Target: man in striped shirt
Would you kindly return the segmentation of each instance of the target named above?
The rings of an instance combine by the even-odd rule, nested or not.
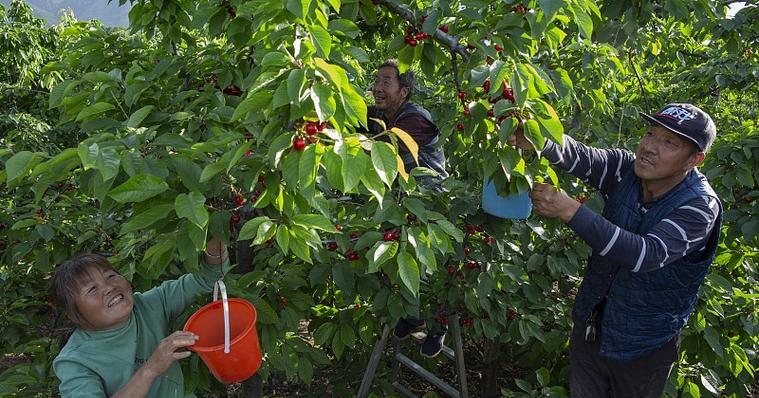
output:
[[[577,296],[573,313],[574,326],[570,342],[571,373],[570,388],[573,397],[660,397],[679,349],[679,332],[694,309],[699,288],[715,256],[721,224],[721,204],[703,175],[697,170],[716,135],[716,128],[709,115],[691,104],[670,104],[655,115],[642,114],[651,124],[641,139],[635,153],[620,149],[600,149],[589,147],[567,136],[562,147],[552,142],[547,143],[541,154],[553,163],[599,190],[606,201],[603,214],[596,213],[551,185],[535,184],[530,194],[536,213],[545,217],[560,218],[592,248],[593,252]],[[511,139],[511,143],[527,150],[532,147],[519,130]]]

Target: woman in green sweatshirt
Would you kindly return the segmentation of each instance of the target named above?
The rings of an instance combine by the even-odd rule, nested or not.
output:
[[[204,265],[198,274],[187,274],[142,293],[133,294],[130,283],[114,269],[105,257],[93,254],[80,255],[61,265],[57,270],[52,282],[51,295],[56,302],[63,307],[76,329],[53,363],[54,370],[61,382],[59,388],[62,398],[117,397],[138,397],[185,398],[183,374],[177,360],[189,357],[191,353],[183,348],[193,345],[199,337],[190,332],[178,331],[170,333],[170,324],[199,294],[211,292],[215,282],[223,276],[222,271],[228,264],[227,248],[218,238],[211,238],[207,243]]]

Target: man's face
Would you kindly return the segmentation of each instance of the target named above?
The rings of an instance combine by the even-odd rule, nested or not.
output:
[[[127,321],[133,307],[133,294],[131,285],[127,280],[113,269],[107,268],[94,267],[79,280],[75,289],[75,301],[78,311],[87,324],[78,326],[91,330],[105,330],[121,324]]]
[[[685,138],[657,125],[651,125],[641,139],[636,154],[634,169],[636,175],[645,181],[656,181],[677,180],[693,167],[698,165],[703,158],[703,154],[694,150],[694,145]]]
[[[372,90],[377,109],[384,112],[389,110],[395,112],[403,102],[408,93],[408,88],[401,86],[395,68],[391,67],[382,67],[377,72]]]

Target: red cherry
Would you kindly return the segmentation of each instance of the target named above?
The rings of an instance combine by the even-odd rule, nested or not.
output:
[[[471,254],[472,250],[471,248],[472,247],[466,246],[465,245],[464,250],[465,255],[467,255]]]
[[[413,34],[415,31],[415,29],[413,25],[408,25],[406,29],[406,34],[409,35]]]
[[[489,93],[490,89],[490,83],[489,79],[483,83],[482,87],[485,93]]]
[[[412,47],[418,46],[417,45],[418,43],[416,39],[412,38],[408,40],[408,45]]]
[[[319,123],[317,126],[317,130],[320,132],[324,130],[326,126],[326,122],[322,123]]]
[[[245,152],[244,156],[249,158],[253,156],[253,151],[251,150],[249,150]]]
[[[286,298],[282,297],[280,297],[279,301],[280,305],[284,306],[285,305],[286,305],[288,301],[287,300]]]
[[[395,230],[394,232],[393,230],[393,240],[394,240],[398,241],[400,238],[400,232],[399,230]]]
[[[476,232],[482,232],[484,231],[483,227],[479,225],[475,225],[474,227]]]
[[[505,49],[499,44],[496,44],[494,47],[497,52],[501,52]]]
[[[457,270],[456,267],[452,266],[448,266],[447,269],[448,276],[449,275],[453,275],[455,274]]]
[[[466,97],[466,93],[463,91],[459,91],[458,94],[457,93],[459,99],[464,100]]]
[[[577,196],[576,200],[580,203],[585,203],[587,200],[587,196],[583,194],[581,194]]]
[[[244,196],[238,195],[234,198],[234,202],[237,207],[242,206],[245,202]]]
[[[306,141],[301,137],[294,137],[292,143],[293,149],[297,150],[298,151],[303,151],[307,145]]]
[[[237,224],[240,220],[240,215],[237,213],[235,212],[234,211],[230,217],[230,222],[233,224]]]
[[[318,142],[318,138],[314,136],[309,136],[307,140],[308,140],[309,143],[314,144]]]
[[[416,216],[414,214],[410,213],[408,213],[406,219],[407,217],[407,222],[410,223],[414,222],[416,220]]]
[[[509,309],[507,316],[508,320],[512,321],[516,319],[517,315],[517,314],[516,310],[512,308],[513,309]]]
[[[456,127],[458,131],[463,131],[465,129],[465,125],[462,123],[458,123]]]
[[[487,234],[483,236],[483,242],[487,244],[488,243],[490,243],[490,238]]]
[[[407,45],[410,44],[410,40],[412,40],[412,36],[405,36],[404,39],[404,41]]]
[[[357,239],[359,235],[355,232],[351,232],[349,236],[350,236],[351,239]]]
[[[240,88],[236,86],[227,86],[221,91],[225,94],[235,96],[241,96],[242,93]]]
[[[315,123],[309,122],[305,124],[305,130],[306,134],[311,135],[313,135],[317,134],[318,130],[318,126]]]
[[[475,234],[477,231],[476,226],[471,224],[467,224],[466,227],[467,233],[471,235],[471,234]]]
[[[383,235],[383,240],[386,241],[392,241],[393,239],[393,231],[389,230],[387,230]]]
[[[456,277],[460,280],[464,280],[465,278],[465,276],[463,272],[459,271],[458,271]]]
[[[336,242],[328,242],[326,246],[328,251],[335,251],[337,248],[338,247]]]
[[[470,270],[479,268],[479,264],[475,261],[469,261],[466,266],[467,266],[468,270],[469,268]]]
[[[469,108],[464,108],[463,113],[463,115],[468,117],[469,115],[470,117],[470,112]]]
[[[338,231],[342,231],[343,229],[342,225],[340,224],[335,224],[335,229]]]
[[[490,117],[494,117],[495,115],[494,108],[493,110],[492,108],[487,111],[487,116]]]
[[[444,24],[439,27],[439,29],[443,32],[448,34],[449,28],[447,24]]]
[[[415,35],[416,40],[423,40],[427,38],[427,34],[424,32],[420,32]]]

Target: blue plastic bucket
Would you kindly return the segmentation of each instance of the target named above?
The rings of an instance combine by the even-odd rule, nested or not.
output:
[[[483,189],[482,200],[482,204],[483,210],[487,213],[500,218],[517,219],[525,219],[529,217],[532,209],[532,205],[528,192],[506,196],[501,196],[497,193],[495,185],[491,181],[487,181]]]

